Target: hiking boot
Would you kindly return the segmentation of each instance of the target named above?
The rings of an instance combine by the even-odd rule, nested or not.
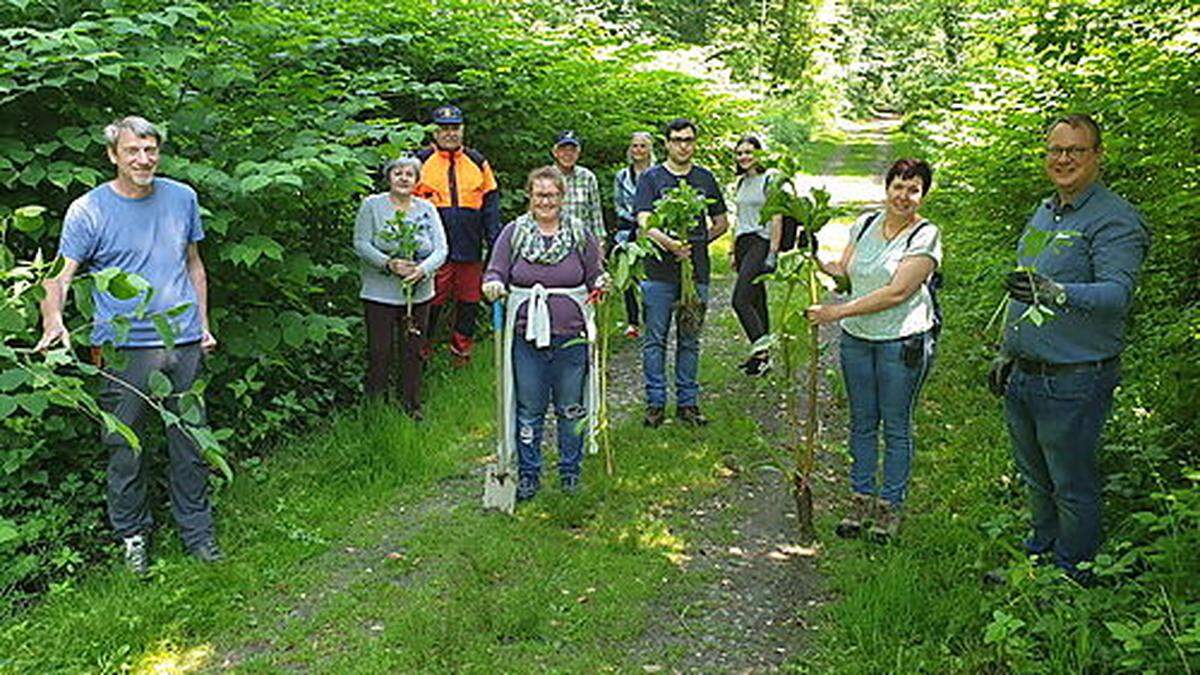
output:
[[[848,512],[835,527],[835,533],[841,538],[854,538],[859,536],[871,520],[871,513],[872,499],[870,495],[858,493],[853,493],[851,497],[851,504]]]
[[[139,534],[123,538],[124,554],[124,562],[127,569],[137,577],[144,577],[148,574],[149,566],[149,558],[147,541],[144,535]]]
[[[647,406],[643,422],[644,426],[654,428],[661,426],[665,419],[665,412],[663,407],[659,406]]]
[[[519,477],[516,492],[516,497],[517,501],[526,501],[532,499],[536,494],[540,487],[540,483],[539,478],[535,475],[523,475]]]
[[[901,521],[901,514],[899,505],[893,505],[882,499],[876,500],[875,521],[868,530],[868,536],[877,543],[887,543],[897,536]]]
[[[708,420],[696,405],[691,405],[689,406],[677,406],[676,417],[681,423],[697,427],[708,425]]]
[[[638,339],[640,336],[640,330],[638,326],[634,325],[628,325],[624,331],[625,337],[631,339]]]
[[[191,549],[189,553],[192,557],[201,562],[208,564],[219,562],[224,560],[224,556],[214,539],[208,539]]]
[[[462,367],[468,365],[470,361],[474,343],[473,338],[457,332],[455,332],[451,337],[449,344],[449,350],[451,354],[453,366]]]
[[[581,478],[579,475],[569,474],[569,475],[560,475],[560,486],[563,492],[568,495],[576,495],[580,491],[581,483]]]

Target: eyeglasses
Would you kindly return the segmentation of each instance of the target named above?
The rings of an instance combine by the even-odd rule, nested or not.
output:
[[[690,145],[695,143],[697,137],[691,136],[693,137],[671,137],[666,140],[670,143],[681,145]]]
[[[1055,159],[1065,156],[1073,160],[1078,160],[1084,157],[1088,152],[1093,150],[1093,147],[1077,146],[1061,147],[1063,146],[1050,146],[1045,149],[1045,156],[1049,159]]]
[[[532,195],[532,200],[542,202],[554,202],[559,201],[562,197],[561,193],[557,192],[534,192]]]

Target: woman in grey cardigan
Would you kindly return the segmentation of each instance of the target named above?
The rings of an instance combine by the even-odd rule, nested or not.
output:
[[[440,217],[432,202],[413,196],[412,191],[419,177],[421,162],[415,158],[407,157],[386,162],[383,171],[390,190],[364,198],[357,215],[354,236],[355,251],[361,260],[360,272],[362,281],[360,296],[364,302],[368,347],[368,366],[365,383],[367,397],[379,397],[387,391],[397,339],[402,342],[401,390],[404,409],[412,418],[421,419],[420,389],[422,365],[421,353],[425,342],[435,272],[447,258],[448,247]]]

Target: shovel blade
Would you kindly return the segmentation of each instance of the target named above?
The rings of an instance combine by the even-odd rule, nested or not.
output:
[[[513,514],[515,507],[517,483],[517,474],[502,468],[498,465],[494,464],[488,466],[486,471],[483,501],[483,509],[497,510],[507,514]]]

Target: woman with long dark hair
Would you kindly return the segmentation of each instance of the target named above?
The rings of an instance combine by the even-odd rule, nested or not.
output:
[[[764,169],[760,162],[760,155],[763,148],[761,141],[755,136],[745,136],[735,146],[736,171],[739,176],[736,186],[736,222],[733,259],[737,277],[733,292],[732,304],[741,325],[752,345],[769,332],[767,296],[764,284],[754,282],[757,277],[774,269],[782,235],[782,216],[775,216],[766,223],[760,222],[760,213],[765,203],[770,181],[778,179],[777,173]],[[739,366],[750,376],[764,375],[770,368],[768,349],[757,349]]]

